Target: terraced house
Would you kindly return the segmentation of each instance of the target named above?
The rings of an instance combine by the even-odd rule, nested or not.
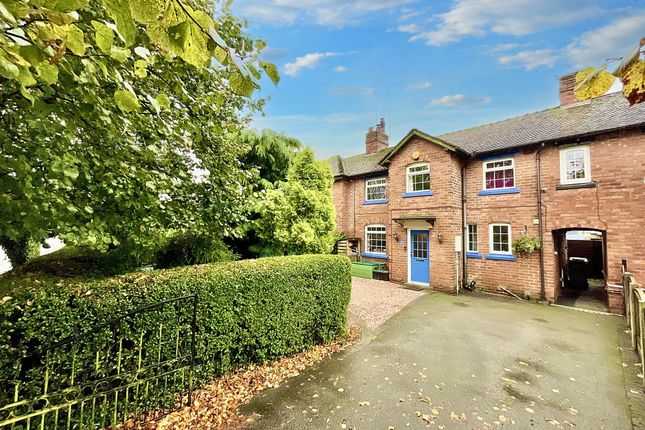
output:
[[[413,128],[396,146],[390,147],[383,120],[366,134],[365,153],[345,158],[337,156],[330,159],[335,179],[333,190],[338,229],[348,238],[349,252],[359,259],[386,262],[390,280],[451,291],[475,281],[476,287],[494,291],[506,289],[520,296],[565,303],[588,300],[614,312],[622,312],[622,271],[626,269],[642,277],[645,271],[645,104],[630,106],[618,92],[580,103],[573,94],[574,74],[560,78],[560,106],[477,127],[435,136]],[[530,244],[541,243],[541,249],[534,252],[518,252],[513,245],[519,238]]]

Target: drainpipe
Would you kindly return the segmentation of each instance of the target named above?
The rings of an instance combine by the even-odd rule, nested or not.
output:
[[[544,144],[543,142],[536,152],[536,161],[537,183],[537,195],[538,217],[538,229],[539,227],[538,237],[540,244],[539,256],[540,276],[540,301],[546,301],[545,287],[544,256],[543,222],[542,205],[541,169],[541,152],[544,148]]]
[[[461,170],[461,181],[462,185],[461,189],[462,205],[462,288],[468,283],[467,272],[466,245],[467,241],[466,206],[466,166],[464,165]]]

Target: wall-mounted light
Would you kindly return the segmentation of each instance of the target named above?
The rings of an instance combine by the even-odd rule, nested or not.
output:
[[[438,233],[437,236],[438,241],[440,244],[443,243],[443,237],[442,233]]]
[[[398,232],[397,234],[396,232],[393,234],[394,240],[398,242],[399,240]]]

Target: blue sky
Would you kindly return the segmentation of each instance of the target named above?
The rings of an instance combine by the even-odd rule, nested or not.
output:
[[[253,119],[254,128],[272,128],[298,138],[323,158],[336,154],[345,156],[364,152],[364,133],[383,116],[392,145],[414,127],[432,134],[440,134],[558,105],[557,76],[591,65],[600,65],[605,59],[625,54],[645,33],[645,5],[642,0],[603,1],[591,0],[451,0],[445,1],[379,0],[238,0],[233,3],[233,13],[248,20],[250,32],[268,41],[264,57],[279,66],[282,78],[277,88],[265,81],[261,95],[270,98],[262,115]]]

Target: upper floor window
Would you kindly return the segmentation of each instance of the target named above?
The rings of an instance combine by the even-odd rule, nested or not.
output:
[[[383,225],[370,225],[365,227],[365,234],[366,252],[371,253],[382,254],[386,254],[386,227]]]
[[[484,190],[490,190],[511,188],[515,188],[515,173],[514,158],[508,158],[506,159],[501,159],[490,161],[484,161]]]
[[[509,224],[490,224],[490,252],[494,254],[512,254],[512,250],[511,227]]]
[[[477,224],[468,224],[467,246],[467,252],[478,252],[478,239]]]
[[[387,179],[385,178],[366,179],[366,201],[383,200],[387,199]]]
[[[407,192],[411,192],[430,191],[430,183],[429,164],[426,163],[422,164],[418,164],[407,167]]]
[[[568,148],[560,150],[561,180],[561,184],[573,184],[591,182],[591,177],[590,152],[588,146],[580,146],[576,147]]]

